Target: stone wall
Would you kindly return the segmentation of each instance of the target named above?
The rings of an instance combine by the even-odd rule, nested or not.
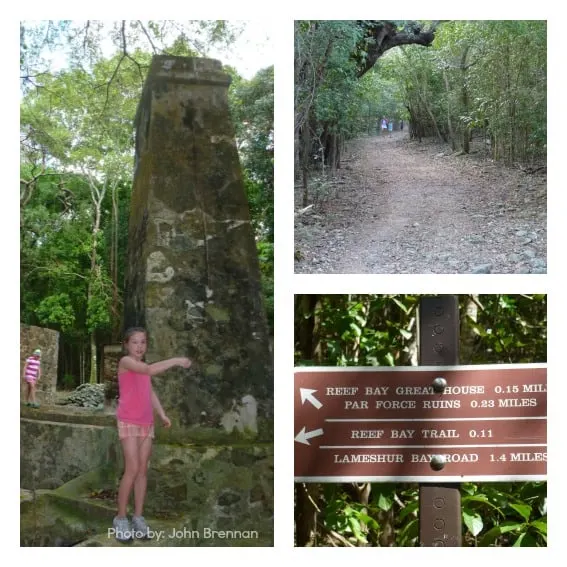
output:
[[[116,426],[104,426],[80,423],[48,421],[49,415],[45,420],[20,418],[20,487],[28,489],[56,488],[84,473],[111,462],[117,462],[120,452]]]
[[[26,384],[22,377],[26,358],[32,355],[33,351],[38,348],[42,351],[41,362],[41,377],[37,384],[37,401],[40,403],[52,403],[56,392],[59,342],[59,332],[50,329],[20,324],[20,371],[21,393],[20,400],[25,401]]]
[[[156,443],[153,447],[148,474],[148,488],[144,513],[154,532],[163,534],[161,538],[138,542],[142,546],[273,546],[273,446],[259,445],[255,447],[206,447]],[[29,469],[35,466],[34,489],[21,489],[20,546],[56,546],[60,545],[103,546],[119,545],[108,531],[116,511],[116,495],[122,471],[121,455],[109,455],[110,432],[114,427],[97,427],[85,424],[80,435],[75,424],[58,422],[57,431],[53,429],[55,424],[37,420],[22,420],[22,428],[42,442],[32,445],[33,461],[22,460],[23,484],[30,485]],[[57,437],[62,438],[66,465],[52,458],[60,448],[54,445]],[[69,444],[73,446],[74,472],[69,469]],[[61,485],[63,479],[84,468],[89,469]],[[30,430],[30,421],[36,421],[36,429]],[[97,467],[104,457],[110,460]],[[29,449],[30,445],[26,440],[23,444]],[[85,441],[90,443],[86,452]]]
[[[120,345],[105,345],[103,348],[102,373],[102,381],[105,385],[105,398],[110,401],[112,400],[116,400],[118,396],[118,380],[117,376],[118,370],[118,364],[123,354],[123,347]]]

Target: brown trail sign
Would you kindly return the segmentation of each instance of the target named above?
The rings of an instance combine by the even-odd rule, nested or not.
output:
[[[546,480],[547,465],[547,372],[545,364],[511,364],[459,366],[459,316],[457,296],[441,295],[419,299],[419,367],[352,367],[296,368],[295,376],[295,482],[382,482],[386,481],[419,482],[419,546],[460,546],[462,541],[461,511],[459,481],[509,481]]]
[[[306,482],[383,482],[387,481],[414,482],[444,482],[512,480],[545,480],[547,449],[546,423],[547,407],[546,364],[519,364],[436,367],[351,367],[297,368],[295,374],[295,480]],[[430,464],[438,455],[445,463],[442,469],[434,470]],[[436,380],[445,380],[446,386],[435,389]]]

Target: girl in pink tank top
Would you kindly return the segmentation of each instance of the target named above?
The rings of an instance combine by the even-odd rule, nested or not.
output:
[[[192,365],[188,358],[173,358],[150,364],[142,362],[147,349],[147,333],[144,328],[135,327],[125,332],[124,347],[127,354],[119,361],[118,370],[119,398],[117,411],[118,431],[123,450],[125,470],[118,490],[118,512],[113,521],[113,529],[116,539],[122,542],[130,541],[133,537],[150,538],[152,533],[142,516],[147,484],[147,469],[154,436],[154,409],[165,427],[171,427],[171,422],[165,413],[151,383],[151,377],[176,366],[188,368]],[[127,506],[132,490],[134,490],[134,512],[131,525],[127,515]]]

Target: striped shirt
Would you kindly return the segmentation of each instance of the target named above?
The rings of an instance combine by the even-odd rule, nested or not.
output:
[[[39,358],[36,358],[32,356],[26,359],[26,363],[25,378],[27,380],[37,380],[39,372],[41,362]]]

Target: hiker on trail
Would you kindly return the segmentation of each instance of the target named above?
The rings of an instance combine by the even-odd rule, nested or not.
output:
[[[388,122],[386,118],[384,116],[381,121],[381,128],[382,132],[385,132],[387,130],[388,126]]]
[[[392,132],[393,130],[393,122],[391,119],[388,123],[388,132]]]
[[[119,362],[118,371],[119,398],[117,412],[118,435],[122,445],[124,460],[124,473],[120,483],[118,494],[118,512],[113,521],[114,535],[118,541],[125,542],[135,538],[146,539],[150,537],[150,530],[143,516],[143,510],[146,493],[147,479],[147,471],[154,435],[154,421],[153,410],[155,410],[166,428],[171,427],[171,422],[165,413],[156,394],[152,388],[151,377],[162,373],[175,366],[189,368],[192,363],[188,358],[173,358],[146,365],[143,359],[147,349],[147,333],[144,328],[134,327],[126,331],[123,344],[126,354]],[[127,506],[132,490],[134,491],[134,511],[131,524],[127,516]]]
[[[26,406],[35,408],[39,408],[40,404],[36,402],[35,394],[36,392],[36,384],[39,380],[41,376],[41,349],[36,349],[31,356],[26,359],[23,371],[23,378],[27,384],[26,399]]]

